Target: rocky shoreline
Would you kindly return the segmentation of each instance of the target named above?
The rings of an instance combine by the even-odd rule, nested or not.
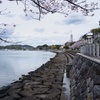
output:
[[[41,67],[34,71],[29,72],[28,75],[22,75],[22,77],[17,81],[16,81],[10,85],[2,89],[0,89],[0,100],[60,100],[62,90],[63,80],[64,73],[66,64],[66,58],[64,54],[62,53],[57,53],[57,55],[53,58],[49,59],[51,60],[49,61],[41,66]]]

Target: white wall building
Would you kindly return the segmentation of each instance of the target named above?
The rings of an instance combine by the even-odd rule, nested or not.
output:
[[[87,43],[91,44],[92,42],[93,44],[93,34],[91,33],[87,33],[86,35],[86,39]]]

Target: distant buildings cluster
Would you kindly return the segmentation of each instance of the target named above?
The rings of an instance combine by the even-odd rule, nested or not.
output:
[[[97,29],[92,29],[91,32],[85,34],[76,42],[72,45],[71,44],[70,49],[80,49],[80,47],[81,47],[88,44],[93,44],[98,43],[100,46],[100,28],[95,28]]]

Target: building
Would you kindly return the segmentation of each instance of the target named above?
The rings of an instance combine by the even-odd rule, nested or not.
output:
[[[93,34],[89,32],[89,33],[86,34],[86,39],[87,43],[91,44],[92,42],[93,44]]]

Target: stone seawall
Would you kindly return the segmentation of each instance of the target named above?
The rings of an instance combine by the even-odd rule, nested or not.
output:
[[[74,57],[73,65],[70,72],[70,78],[71,82],[70,80],[71,84],[70,82],[71,86],[70,84],[71,88],[71,100],[100,100],[100,59],[98,60],[94,58],[89,57],[81,54],[77,54],[75,58]]]
[[[63,82],[63,78],[66,62],[66,58],[64,54],[62,53],[58,53],[57,55],[45,64],[44,63],[41,67],[34,71],[29,72],[28,75],[23,75],[22,78],[21,78],[17,81],[13,83],[9,86],[6,87],[2,89],[0,89],[0,100],[60,100],[62,89]]]

